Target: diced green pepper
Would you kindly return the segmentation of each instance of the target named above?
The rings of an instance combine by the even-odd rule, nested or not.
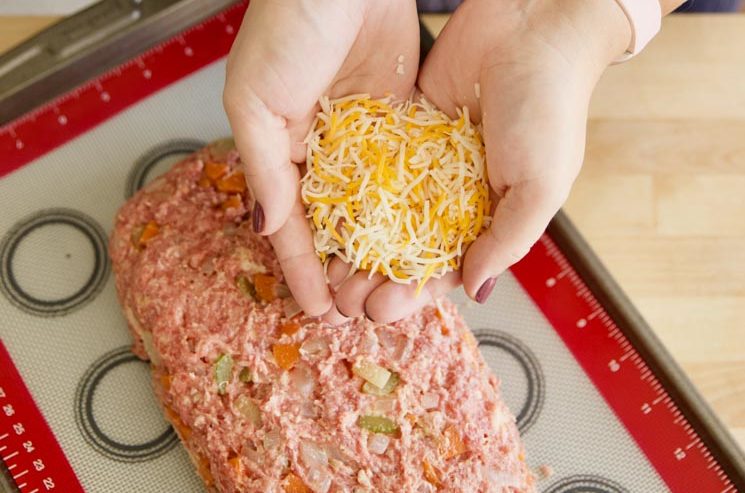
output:
[[[215,378],[219,394],[225,394],[227,389],[227,385],[230,380],[233,366],[233,358],[228,354],[222,354],[216,361],[214,365]]]
[[[239,380],[243,383],[250,383],[252,380],[252,376],[250,371],[249,368],[245,367],[240,371],[239,376]]]
[[[237,287],[243,295],[251,298],[255,301],[257,301],[257,294],[256,289],[253,283],[245,276],[240,275],[236,277],[235,283]]]
[[[376,396],[384,396],[389,394],[396,388],[399,383],[400,379],[397,373],[392,372],[388,380],[382,389],[378,387],[369,382],[365,382],[362,387],[362,390],[364,393]]]
[[[395,434],[399,431],[399,427],[395,422],[388,418],[381,416],[367,415],[359,416],[358,422],[358,426],[369,431],[374,433]]]
[[[227,158],[229,152],[235,149],[235,141],[231,138],[224,138],[211,142],[208,147],[210,154],[215,161],[224,162]]]

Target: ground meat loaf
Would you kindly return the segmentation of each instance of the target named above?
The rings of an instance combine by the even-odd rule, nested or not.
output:
[[[119,211],[110,244],[119,298],[134,339],[134,353],[151,362],[156,395],[210,490],[224,492],[533,492],[533,480],[526,465],[514,418],[500,398],[498,381],[486,366],[469,329],[446,298],[395,324],[379,325],[360,318],[337,328],[303,316],[282,282],[282,274],[268,242],[251,232],[245,186],[238,156],[230,141],[218,141],[180,163],[135,195]]]

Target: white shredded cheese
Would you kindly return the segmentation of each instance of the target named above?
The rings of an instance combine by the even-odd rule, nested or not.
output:
[[[307,173],[302,182],[302,196],[314,236],[315,249],[326,264],[334,254],[352,265],[354,269],[381,273],[396,282],[406,284],[418,282],[417,294],[429,277],[438,278],[459,267],[464,250],[490,222],[490,207],[484,147],[479,126],[471,124],[467,108],[458,112],[459,118],[454,121],[422,97],[418,100],[394,104],[391,97],[375,100],[363,93],[333,100],[323,97],[320,102],[321,109],[307,137]]]

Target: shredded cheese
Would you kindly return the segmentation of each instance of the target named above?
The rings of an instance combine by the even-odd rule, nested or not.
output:
[[[314,238],[315,249],[326,265],[334,255],[351,264],[354,270],[369,270],[371,275],[378,272],[399,283],[408,284],[418,282],[417,295],[428,280],[458,269],[466,248],[490,222],[490,205],[485,163],[485,155],[480,127],[471,123],[467,107],[458,112],[458,118],[454,121],[422,97],[418,100],[394,104],[391,97],[375,100],[365,93],[333,100],[323,97],[320,102],[321,109],[307,137],[307,173],[303,179],[301,192]]]

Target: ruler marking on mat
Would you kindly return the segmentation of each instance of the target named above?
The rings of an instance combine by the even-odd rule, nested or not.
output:
[[[227,54],[236,34],[235,25],[239,25],[248,2],[243,1],[226,8],[221,15],[215,15],[131,59],[0,127],[0,152],[4,156],[0,164],[0,177],[28,163],[38,157],[85,132],[153,93],[221,58]],[[87,111],[68,112],[68,110],[81,108]],[[200,50],[194,50],[193,46],[202,46]],[[60,114],[66,118],[57,119]]]
[[[554,328],[653,466],[674,493],[687,493],[691,484],[703,485],[698,491],[735,491],[723,470],[644,359],[589,289],[548,234],[545,234],[524,259],[512,268],[512,272]],[[607,331],[586,330],[599,319]],[[638,420],[639,412],[649,421],[646,425],[640,425]],[[569,279],[570,283],[562,283],[563,279]],[[639,399],[628,399],[635,394]]]

